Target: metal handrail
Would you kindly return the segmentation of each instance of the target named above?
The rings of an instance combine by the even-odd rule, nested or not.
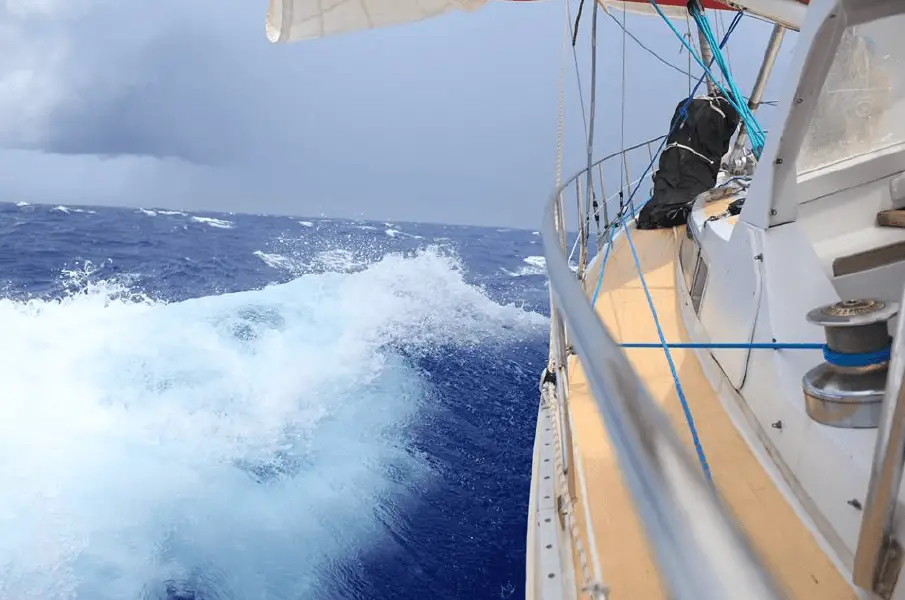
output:
[[[546,208],[542,231],[551,295],[551,361],[559,376],[566,376],[568,345],[572,346],[581,359],[584,370],[638,511],[671,597],[678,600],[769,599],[780,598],[768,573],[756,558],[747,539],[724,508],[713,488],[705,481],[700,470],[620,348],[596,314],[578,280],[570,269],[565,251],[563,191],[588,172],[584,169],[557,188]],[[653,140],[598,160],[592,167],[630,150],[652,144]],[[584,227],[585,217],[579,210],[580,226]]]
[[[901,564],[903,552],[899,542],[893,537],[896,506],[905,467],[905,384],[905,317],[900,314],[894,335],[886,386],[877,433],[871,472],[854,561],[853,582],[860,587],[871,590],[883,597],[889,597],[893,590]],[[905,291],[903,294],[901,307],[905,306]]]
[[[604,233],[609,236],[610,221],[607,207],[609,202],[621,194],[631,202],[632,190],[641,184],[645,176],[632,181],[626,156],[634,150],[645,148],[651,165],[654,161],[655,155],[652,150],[652,145],[665,139],[665,134],[607,155],[591,163],[590,168],[582,171],[563,185],[563,189],[575,182],[578,201],[578,229],[579,233],[572,251],[569,255],[570,260],[576,249],[586,250],[589,239],[589,218],[594,217],[599,218],[602,210],[604,219]],[[603,170],[603,164],[617,158],[622,158],[620,170],[624,170],[625,177],[619,190],[607,196]],[[590,214],[591,197],[587,197],[583,203],[582,191],[589,196],[597,197],[596,190],[600,192],[601,201],[598,210]],[[577,271],[581,277],[587,264],[587,252],[579,252],[579,262]],[[583,175],[587,175],[587,185],[583,191],[579,178]],[[601,250],[602,236],[597,237],[597,251]],[[594,182],[593,173],[596,169],[598,182]]]

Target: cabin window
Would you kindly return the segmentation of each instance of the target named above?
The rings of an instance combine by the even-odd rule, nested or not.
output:
[[[679,259],[685,286],[689,293],[695,314],[699,314],[700,307],[708,273],[708,267],[701,252],[700,247],[690,229],[686,229],[687,233],[683,238],[680,246]]]
[[[905,143],[905,40],[905,13],[862,24],[849,26],[844,32],[819,96],[816,107],[797,160],[797,171],[802,174]]]
[[[699,251],[698,245],[688,229],[688,234],[682,238],[679,257],[686,289],[690,294],[692,287],[694,271],[698,259]]]
[[[696,270],[694,274],[693,283],[690,294],[693,308],[696,315],[699,315],[703,294],[705,289],[708,272],[708,266],[703,256],[699,253]]]

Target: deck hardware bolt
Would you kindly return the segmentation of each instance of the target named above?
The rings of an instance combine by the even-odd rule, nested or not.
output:
[[[778,430],[782,430],[783,429],[783,425],[781,420],[779,420],[771,424],[771,427]]]
[[[847,505],[848,504],[858,510],[862,510],[862,506],[861,502],[857,499],[852,499],[847,501]]]
[[[774,164],[779,165],[783,164],[783,159],[781,158],[777,158]]]
[[[777,211],[775,209],[771,209],[770,211],[770,215],[772,216],[776,216],[777,215]]]
[[[553,573],[549,573],[548,576],[548,578],[552,579],[555,578],[555,574]]]
[[[796,100],[796,104],[800,104],[803,103],[803,98],[797,98]]]
[[[874,428],[878,426],[885,389],[889,362],[891,341],[887,322],[899,312],[899,303],[868,298],[846,300],[814,309],[807,313],[807,321],[823,327],[825,335],[824,361],[807,372],[802,379],[806,411],[812,419],[824,425],[846,428]]]
[[[763,260],[763,255],[762,253],[754,256],[755,261],[756,260],[761,261]]]

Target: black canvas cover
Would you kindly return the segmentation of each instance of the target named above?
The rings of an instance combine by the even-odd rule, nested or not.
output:
[[[679,103],[672,118],[670,130],[675,129],[670,135],[659,159],[659,167],[653,177],[653,193],[651,198],[642,208],[637,219],[637,228],[642,229],[666,228],[685,224],[694,199],[697,195],[714,187],[719,170],[722,157],[728,152],[731,139],[740,121],[739,115],[726,98],[720,95],[692,99],[687,108],[687,119],[676,128],[675,123],[682,121],[682,109],[685,105],[686,98]]]

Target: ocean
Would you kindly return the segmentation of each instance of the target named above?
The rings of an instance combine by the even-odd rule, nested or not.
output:
[[[547,294],[540,235],[531,231],[402,223],[384,223],[152,210],[18,204],[0,204],[0,480],[0,600],[504,599],[524,597],[524,554],[531,457],[541,371],[547,358]]]

